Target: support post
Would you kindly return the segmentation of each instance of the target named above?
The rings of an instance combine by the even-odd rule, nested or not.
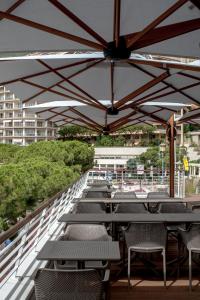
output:
[[[175,192],[174,185],[175,165],[175,159],[174,142],[175,138],[174,121],[174,115],[172,115],[169,120],[169,132],[168,130],[169,136],[169,147],[170,165],[170,181],[169,179],[170,185],[170,190],[169,188],[170,193],[170,197],[174,197]]]

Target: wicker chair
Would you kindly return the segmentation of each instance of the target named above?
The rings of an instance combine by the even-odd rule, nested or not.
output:
[[[106,226],[94,224],[74,224],[68,226],[64,234],[58,239],[60,240],[77,241],[108,241],[108,242],[112,240],[112,239],[108,234],[105,227]],[[76,269],[77,267],[77,262],[75,261],[54,261],[54,267],[57,269]],[[107,262],[97,261],[88,261],[86,262],[85,263],[85,268],[101,269],[105,269],[109,266]]]
[[[148,199],[167,199],[169,198],[169,194],[166,192],[149,192],[147,196]],[[148,210],[152,213],[156,213],[158,211],[159,207],[160,204],[156,202],[152,203],[148,203]]]
[[[35,284],[35,292],[36,300],[61,300],[65,299],[72,300],[98,300],[105,299],[105,295],[106,289],[108,285],[109,279],[109,272],[106,272],[103,281],[99,276],[98,272],[95,270],[65,270],[43,269],[39,269],[34,280]]]
[[[148,211],[146,209],[144,204],[140,203],[134,203],[134,200],[133,203],[118,203],[114,211],[116,213],[148,213]],[[124,258],[125,249],[125,245],[124,232],[127,228],[128,227],[128,223],[121,223],[120,225],[116,226],[116,230],[118,235],[118,239],[122,238],[124,247],[123,248],[123,256]],[[115,194],[114,198],[132,199],[137,198],[135,193],[134,192],[122,193],[120,192]]]
[[[164,285],[166,288],[166,249],[167,233],[163,224],[150,224],[152,223],[146,224],[138,224],[132,223],[128,229],[125,233],[125,237],[128,250],[128,283],[130,287],[131,260],[131,252],[144,253],[162,252],[163,260],[163,269]]]
[[[200,254],[200,224],[194,224],[190,227],[189,231],[188,229],[187,231],[180,228],[179,227],[179,232],[182,238],[183,242],[189,253],[189,289],[192,290],[192,254],[195,253]]]
[[[182,203],[160,203],[159,209],[158,212],[161,213],[185,213],[192,212],[192,210],[188,208]],[[167,226],[167,230],[170,232],[175,232],[181,227],[185,228],[185,224],[183,222],[182,224],[176,225],[170,224],[172,225]]]
[[[94,188],[93,190],[91,187],[91,189],[87,191],[83,191],[83,195],[82,198],[111,198],[111,191],[109,190],[106,191],[102,189],[102,192],[100,189],[103,187],[99,188],[99,191],[98,191]]]

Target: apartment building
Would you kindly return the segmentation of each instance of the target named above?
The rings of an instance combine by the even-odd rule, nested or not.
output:
[[[22,109],[22,104],[20,100],[12,93],[4,87],[0,85],[0,143],[16,144],[25,146],[31,143],[46,140],[50,140],[55,139],[56,132],[56,128],[52,122],[43,119],[38,115],[31,113]]]

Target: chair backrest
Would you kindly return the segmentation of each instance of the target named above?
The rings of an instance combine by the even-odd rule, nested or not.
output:
[[[99,276],[96,270],[65,270],[45,269],[41,269],[37,271],[35,279],[35,292],[36,300],[61,300],[65,299],[82,300],[98,300],[102,299],[103,289],[103,285]]]
[[[137,197],[135,192],[133,191],[129,191],[131,192],[116,192],[113,197],[113,198],[118,199],[136,199]]]
[[[192,212],[192,210],[188,208],[182,203],[160,203],[159,212],[162,213],[183,213]]]
[[[147,196],[147,198],[152,199],[165,199],[170,198],[168,193],[166,192],[149,192]]]
[[[84,191],[83,194],[83,198],[111,198],[111,191],[106,191],[104,190],[100,191],[102,190],[97,191],[90,189],[92,190],[86,191]]]
[[[166,241],[167,237],[167,231],[163,223],[131,223],[128,228],[127,232],[131,232],[134,235],[138,236],[139,239],[153,242],[155,240],[160,240],[164,242]]]
[[[79,241],[82,240],[88,241],[93,240],[104,241],[108,241],[111,239],[107,232],[105,227],[104,225],[92,224],[74,224],[72,225],[68,225],[66,229],[65,234],[60,238],[63,240]]]
[[[75,213],[105,213],[105,204],[103,203],[89,203],[79,202],[76,207],[75,211],[77,212]]]
[[[145,207],[144,204],[140,203],[121,203],[119,204],[118,204],[115,210],[115,213],[148,213],[148,212]]]

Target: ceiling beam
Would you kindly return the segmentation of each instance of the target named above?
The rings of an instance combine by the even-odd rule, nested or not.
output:
[[[103,50],[103,46],[99,44],[83,38],[65,32],[48,26],[38,23],[32,21],[18,16],[14,15],[1,11],[0,12],[0,18],[4,18],[12,21],[26,26],[29,27],[40,30],[41,31],[46,32],[53,35],[58,36],[65,39],[70,40],[77,43],[93,48],[99,50]]]
[[[134,37],[130,40],[127,46],[132,49],[133,48],[135,43],[157,26],[161,23],[167,18],[171,15],[178,9],[185,4],[189,0],[178,0],[178,1],[163,13],[158,17],[154,20],[148,25],[140,32]]]
[[[75,23],[101,44],[105,47],[107,47],[107,42],[96,32],[79,18],[67,8],[57,0],[47,0],[51,3],[60,11],[66,16],[68,17]]]

